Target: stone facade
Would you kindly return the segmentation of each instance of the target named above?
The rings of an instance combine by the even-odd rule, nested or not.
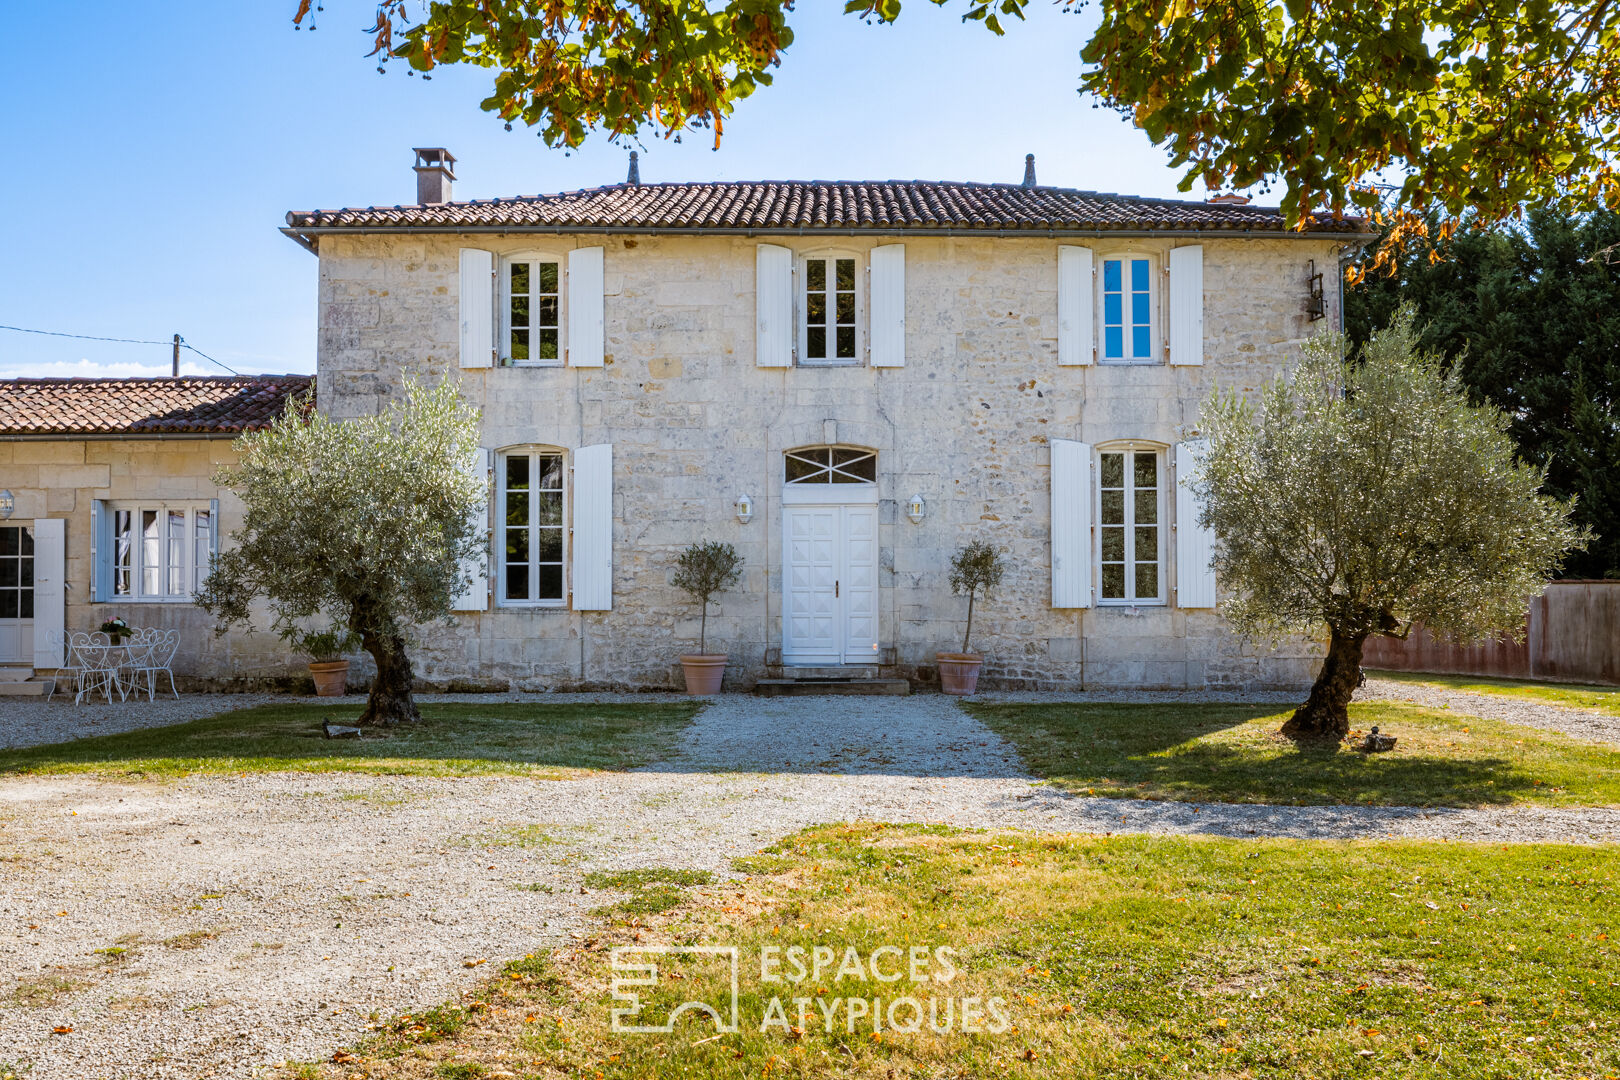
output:
[[[745,688],[781,663],[784,450],[835,443],[877,451],[879,496],[879,659],[887,670],[929,683],[935,652],[959,646],[966,604],[947,587],[946,561],[958,545],[980,537],[1004,549],[1013,567],[999,593],[976,607],[974,645],[987,655],[983,685],[994,687],[1261,687],[1308,683],[1319,650],[1309,641],[1270,650],[1245,644],[1212,612],[1168,605],[1057,610],[1051,606],[1049,439],[1134,440],[1168,447],[1196,433],[1200,406],[1214,388],[1252,392],[1294,359],[1312,329],[1338,325],[1337,297],[1327,295],[1327,320],[1312,324],[1306,314],[1307,262],[1333,273],[1342,239],[1316,235],[1261,239],[1084,238],[1100,259],[1115,251],[1148,252],[1163,264],[1172,245],[1203,245],[1204,363],[1200,366],[1060,366],[1057,361],[1057,239],[926,236],[769,236],[798,253],[844,251],[863,260],[875,243],[905,243],[906,354],[904,367],[762,368],[755,366],[755,258],[758,239],[740,235],[351,234],[320,237],[319,406],[339,418],[373,412],[407,377],[455,379],[482,414],[485,447],[613,445],[613,608],[609,612],[499,607],[457,614],[454,627],[428,630],[417,653],[419,674],[432,683],[467,679],[528,689],[679,686],[678,654],[696,649],[698,611],[669,583],[676,554],[697,539],[729,540],[745,558],[745,577],[710,610],[709,639],[731,656],[727,688]],[[564,257],[575,246],[605,248],[605,367],[458,367],[458,252],[463,247]],[[732,504],[745,492],[755,501],[753,519],[740,524]],[[926,515],[915,525],[903,512],[914,493],[926,500]],[[256,663],[250,650],[229,663]]]

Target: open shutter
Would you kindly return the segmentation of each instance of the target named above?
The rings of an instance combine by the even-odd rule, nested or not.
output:
[[[1174,365],[1200,365],[1204,363],[1203,342],[1203,262],[1201,246],[1185,246],[1172,249],[1169,258],[1169,362]]]
[[[898,367],[905,365],[905,247],[902,243],[874,247],[870,254],[870,359],[872,367]]]
[[[92,566],[91,595],[94,602],[106,602],[110,600],[112,591],[112,554],[114,546],[112,535],[112,515],[104,500],[93,500],[91,506],[91,546]]]
[[[54,669],[62,666],[61,642],[65,629],[65,519],[57,518],[52,519],[40,518],[33,521],[34,571],[33,667]]]
[[[1052,607],[1057,608],[1086,608],[1091,606],[1091,569],[1092,456],[1090,443],[1052,438],[1050,452]]]
[[[793,346],[795,334],[793,311],[792,253],[788,248],[770,244],[758,244],[756,256],[756,367],[791,367],[793,362]]]
[[[460,576],[464,581],[470,579],[471,584],[454,599],[452,609],[458,611],[481,611],[486,609],[488,601],[489,507],[486,499],[477,510],[469,514],[469,521],[476,533],[485,537],[483,547],[475,557],[460,563]],[[488,488],[492,454],[488,448],[478,448],[468,466],[469,471]]]
[[[1063,245],[1058,247],[1058,318],[1059,364],[1067,366],[1092,364],[1094,353],[1093,311],[1094,307],[1094,262],[1092,248]]]
[[[218,498],[212,498],[210,502],[210,555],[212,559],[217,559],[219,551],[219,541],[221,529],[220,514],[220,502]]]
[[[493,321],[494,311],[493,253],[482,249],[462,248],[460,253],[459,291],[460,327],[460,368],[483,368],[492,366],[494,343]]]
[[[1207,449],[1206,440],[1192,440],[1175,446],[1174,468],[1176,488],[1176,541],[1177,605],[1182,608],[1214,608],[1216,604],[1215,574],[1211,564],[1214,551],[1213,533],[1197,523],[1204,503],[1189,486]]]
[[[568,257],[568,365],[578,367],[604,367],[604,276],[602,247],[587,247],[570,250]]]
[[[612,610],[613,475],[611,443],[579,447],[574,453],[572,546],[573,558],[573,609],[578,610]]]

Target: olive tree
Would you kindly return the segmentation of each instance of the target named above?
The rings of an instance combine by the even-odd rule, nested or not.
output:
[[[1493,407],[1471,405],[1456,372],[1437,353],[1419,351],[1413,311],[1408,306],[1353,357],[1344,358],[1343,338],[1332,334],[1313,337],[1292,376],[1278,378],[1254,404],[1235,394],[1216,394],[1202,414],[1210,449],[1192,486],[1206,501],[1200,520],[1216,536],[1214,566],[1230,595],[1221,602],[1222,614],[1244,633],[1271,638],[1328,629],[1328,652],[1308,698],[1282,727],[1286,735],[1339,738],[1349,731],[1347,707],[1359,683],[1363,644],[1374,633],[1403,638],[1415,621],[1441,635],[1463,642],[1522,632],[1526,602],[1558,571],[1564,554],[1586,539],[1567,519],[1573,504],[1541,494],[1544,471],[1516,460],[1505,414]]]
[[[966,595],[968,599],[967,617],[962,649],[963,655],[970,655],[970,643],[975,599],[979,596],[989,597],[1000,583],[1007,569],[1007,562],[995,547],[983,540],[974,540],[958,549],[951,556],[949,582],[954,595]]]
[[[713,596],[735,584],[741,576],[741,559],[732,544],[716,541],[690,544],[678,557],[672,584],[686,592],[701,605],[700,638],[699,654],[706,654],[706,627],[707,611]]]
[[[408,381],[403,398],[373,416],[337,421],[315,410],[309,398],[297,401],[267,430],[246,433],[234,443],[240,462],[221,471],[216,480],[236,492],[244,504],[244,520],[216,561],[197,602],[217,619],[219,633],[233,624],[249,625],[253,600],[265,597],[273,614],[273,630],[287,637],[317,616],[353,633],[375,661],[377,672],[360,724],[387,725],[420,718],[412,697],[413,670],[406,650],[413,626],[448,618],[455,595],[471,585],[465,566],[483,558],[488,536],[473,516],[486,501],[486,481],[467,467],[477,450],[477,417],[449,382],[429,388]]]

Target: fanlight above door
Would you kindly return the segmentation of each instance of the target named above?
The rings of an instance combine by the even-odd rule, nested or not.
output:
[[[859,484],[876,483],[876,452],[856,448],[831,446],[821,446],[790,451],[786,452],[786,483],[791,484]]]

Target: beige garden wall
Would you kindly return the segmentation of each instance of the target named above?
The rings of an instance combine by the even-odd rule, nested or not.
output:
[[[1048,439],[1143,439],[1169,445],[1196,433],[1200,404],[1215,387],[1253,392],[1294,357],[1312,330],[1337,324],[1336,296],[1328,295],[1329,319],[1312,324],[1304,314],[1308,260],[1332,275],[1339,249],[1330,239],[1204,240],[1205,365],[1198,367],[1060,367],[1057,362],[1056,239],[906,238],[907,363],[904,368],[760,369],[754,363],[756,239],[747,237],[324,236],[320,240],[319,405],[339,417],[370,413],[409,372],[428,379],[453,377],[483,413],[485,446],[614,444],[614,611],[501,610],[459,615],[453,630],[434,629],[422,648],[422,674],[440,680],[469,674],[524,687],[677,685],[676,656],[696,645],[697,612],[668,582],[676,552],[695,539],[729,540],[746,559],[746,576],[711,615],[710,634],[733,658],[728,684],[747,685],[779,660],[782,450],[832,441],[879,451],[882,646],[896,671],[928,678],[935,650],[959,646],[965,605],[949,593],[944,565],[955,546],[982,537],[1004,548],[1014,568],[999,595],[978,607],[974,643],[987,654],[986,682],[1006,686],[1250,686],[1302,684],[1313,674],[1315,645],[1257,650],[1229,634],[1211,611],[1163,608],[1060,610],[1050,608]],[[459,369],[457,255],[462,246],[563,255],[574,246],[605,247],[606,367]],[[890,237],[767,237],[801,252],[837,250],[861,254]],[[1163,256],[1176,240],[1085,238],[1100,256],[1126,250]],[[914,525],[900,511],[914,493],[927,500],[927,517]],[[752,523],[739,524],[732,503],[744,491],[756,501]]]

